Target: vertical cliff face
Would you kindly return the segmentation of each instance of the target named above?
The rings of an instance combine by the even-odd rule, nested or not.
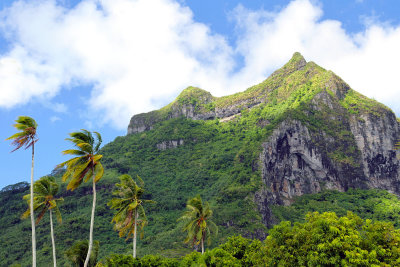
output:
[[[378,115],[370,114],[362,114],[359,118],[352,116],[350,120],[351,130],[355,138],[358,148],[361,152],[363,173],[367,178],[367,184],[369,188],[378,188],[387,190],[390,192],[399,194],[400,190],[399,177],[400,177],[399,158],[399,151],[393,149],[399,134],[399,126],[394,114],[389,112]]]

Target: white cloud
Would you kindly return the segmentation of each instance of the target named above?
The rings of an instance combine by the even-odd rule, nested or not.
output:
[[[259,82],[287,61],[295,51],[301,52],[306,58],[336,72],[355,89],[388,104],[393,98],[400,97],[396,79],[397,62],[400,62],[400,26],[394,27],[376,22],[368,23],[363,32],[353,35],[346,33],[339,21],[321,20],[322,8],[308,0],[296,0],[280,11],[268,12],[264,10],[252,11],[239,6],[233,12],[236,21],[237,31],[235,46],[230,45],[225,37],[211,32],[208,26],[194,21],[191,10],[172,0],[84,0],[71,10],[65,9],[54,1],[15,2],[11,8],[0,13],[0,26],[13,47],[8,52],[0,56],[0,107],[10,107],[26,103],[32,99],[50,100],[64,88],[79,85],[93,85],[88,112],[91,122],[110,123],[120,128],[125,128],[132,114],[159,108],[158,104],[176,95],[188,85],[200,86],[216,95],[233,93]],[[244,58],[244,65],[234,72],[237,56]]]
[[[54,123],[61,120],[61,118],[57,116],[52,116],[51,118],[50,116],[50,120],[53,124]]]

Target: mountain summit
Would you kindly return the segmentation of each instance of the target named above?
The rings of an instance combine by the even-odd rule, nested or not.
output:
[[[137,133],[152,129],[155,124],[159,122],[174,118],[184,117],[196,120],[202,120],[219,119],[223,121],[227,121],[240,114],[241,110],[251,108],[263,103],[280,102],[287,100],[301,91],[310,93],[310,88],[303,88],[305,85],[313,83],[314,88],[311,93],[316,93],[315,87],[327,89],[334,94],[341,100],[350,88],[347,84],[332,72],[325,70],[312,62],[307,63],[303,56],[296,51],[287,64],[275,72],[266,80],[259,84],[249,88],[243,92],[237,93],[229,96],[219,97],[215,97],[205,90],[195,87],[189,87],[182,91],[180,95],[172,102],[161,109],[133,116],[128,127],[128,134]]]

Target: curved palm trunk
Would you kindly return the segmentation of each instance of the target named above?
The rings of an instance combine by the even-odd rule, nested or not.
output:
[[[30,195],[30,215],[31,219],[32,239],[32,266],[35,267],[36,267],[36,244],[35,225],[34,212],[33,205],[33,201],[34,195],[33,190],[34,178],[33,180],[34,172],[34,142],[32,145],[32,157],[31,176]]]
[[[89,262],[90,257],[93,245],[93,234],[94,220],[96,201],[96,189],[95,178],[95,174],[93,170],[93,179],[92,177],[93,183],[93,202],[91,215],[90,232],[89,242],[88,253],[85,260],[84,267],[87,267]]]
[[[54,267],[58,266],[56,264],[56,251],[55,247],[54,232],[53,227],[52,214],[52,210],[49,210],[50,214],[50,219],[51,235],[52,245],[53,255],[53,259]]]
[[[136,258],[136,248],[137,232],[137,228],[138,212],[136,207],[135,211],[135,215],[134,230],[133,247],[133,258]]]

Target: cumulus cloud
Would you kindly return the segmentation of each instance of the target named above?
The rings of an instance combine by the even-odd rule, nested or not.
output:
[[[351,35],[346,32],[339,21],[321,19],[323,12],[322,7],[309,0],[295,0],[279,11],[251,10],[238,6],[232,13],[237,28],[234,46],[227,41],[227,37],[212,32],[208,26],[195,21],[189,8],[175,0],[83,0],[72,9],[67,9],[54,0],[42,1],[19,1],[0,13],[0,25],[4,37],[9,41],[10,50],[0,56],[0,107],[10,108],[38,98],[50,100],[66,87],[73,89],[80,85],[91,88],[90,98],[86,104],[89,120],[98,123],[110,123],[119,128],[125,128],[133,114],[157,108],[189,85],[198,86],[210,91],[215,95],[222,95],[236,92],[259,82],[287,61],[295,51],[301,52],[306,58],[334,71],[343,78],[355,89],[388,104],[394,97],[399,97],[400,90],[396,84],[396,68],[400,55],[397,50],[400,45],[400,26],[395,27],[379,22],[368,23],[364,31]],[[238,67],[236,60],[243,57],[243,64]]]

